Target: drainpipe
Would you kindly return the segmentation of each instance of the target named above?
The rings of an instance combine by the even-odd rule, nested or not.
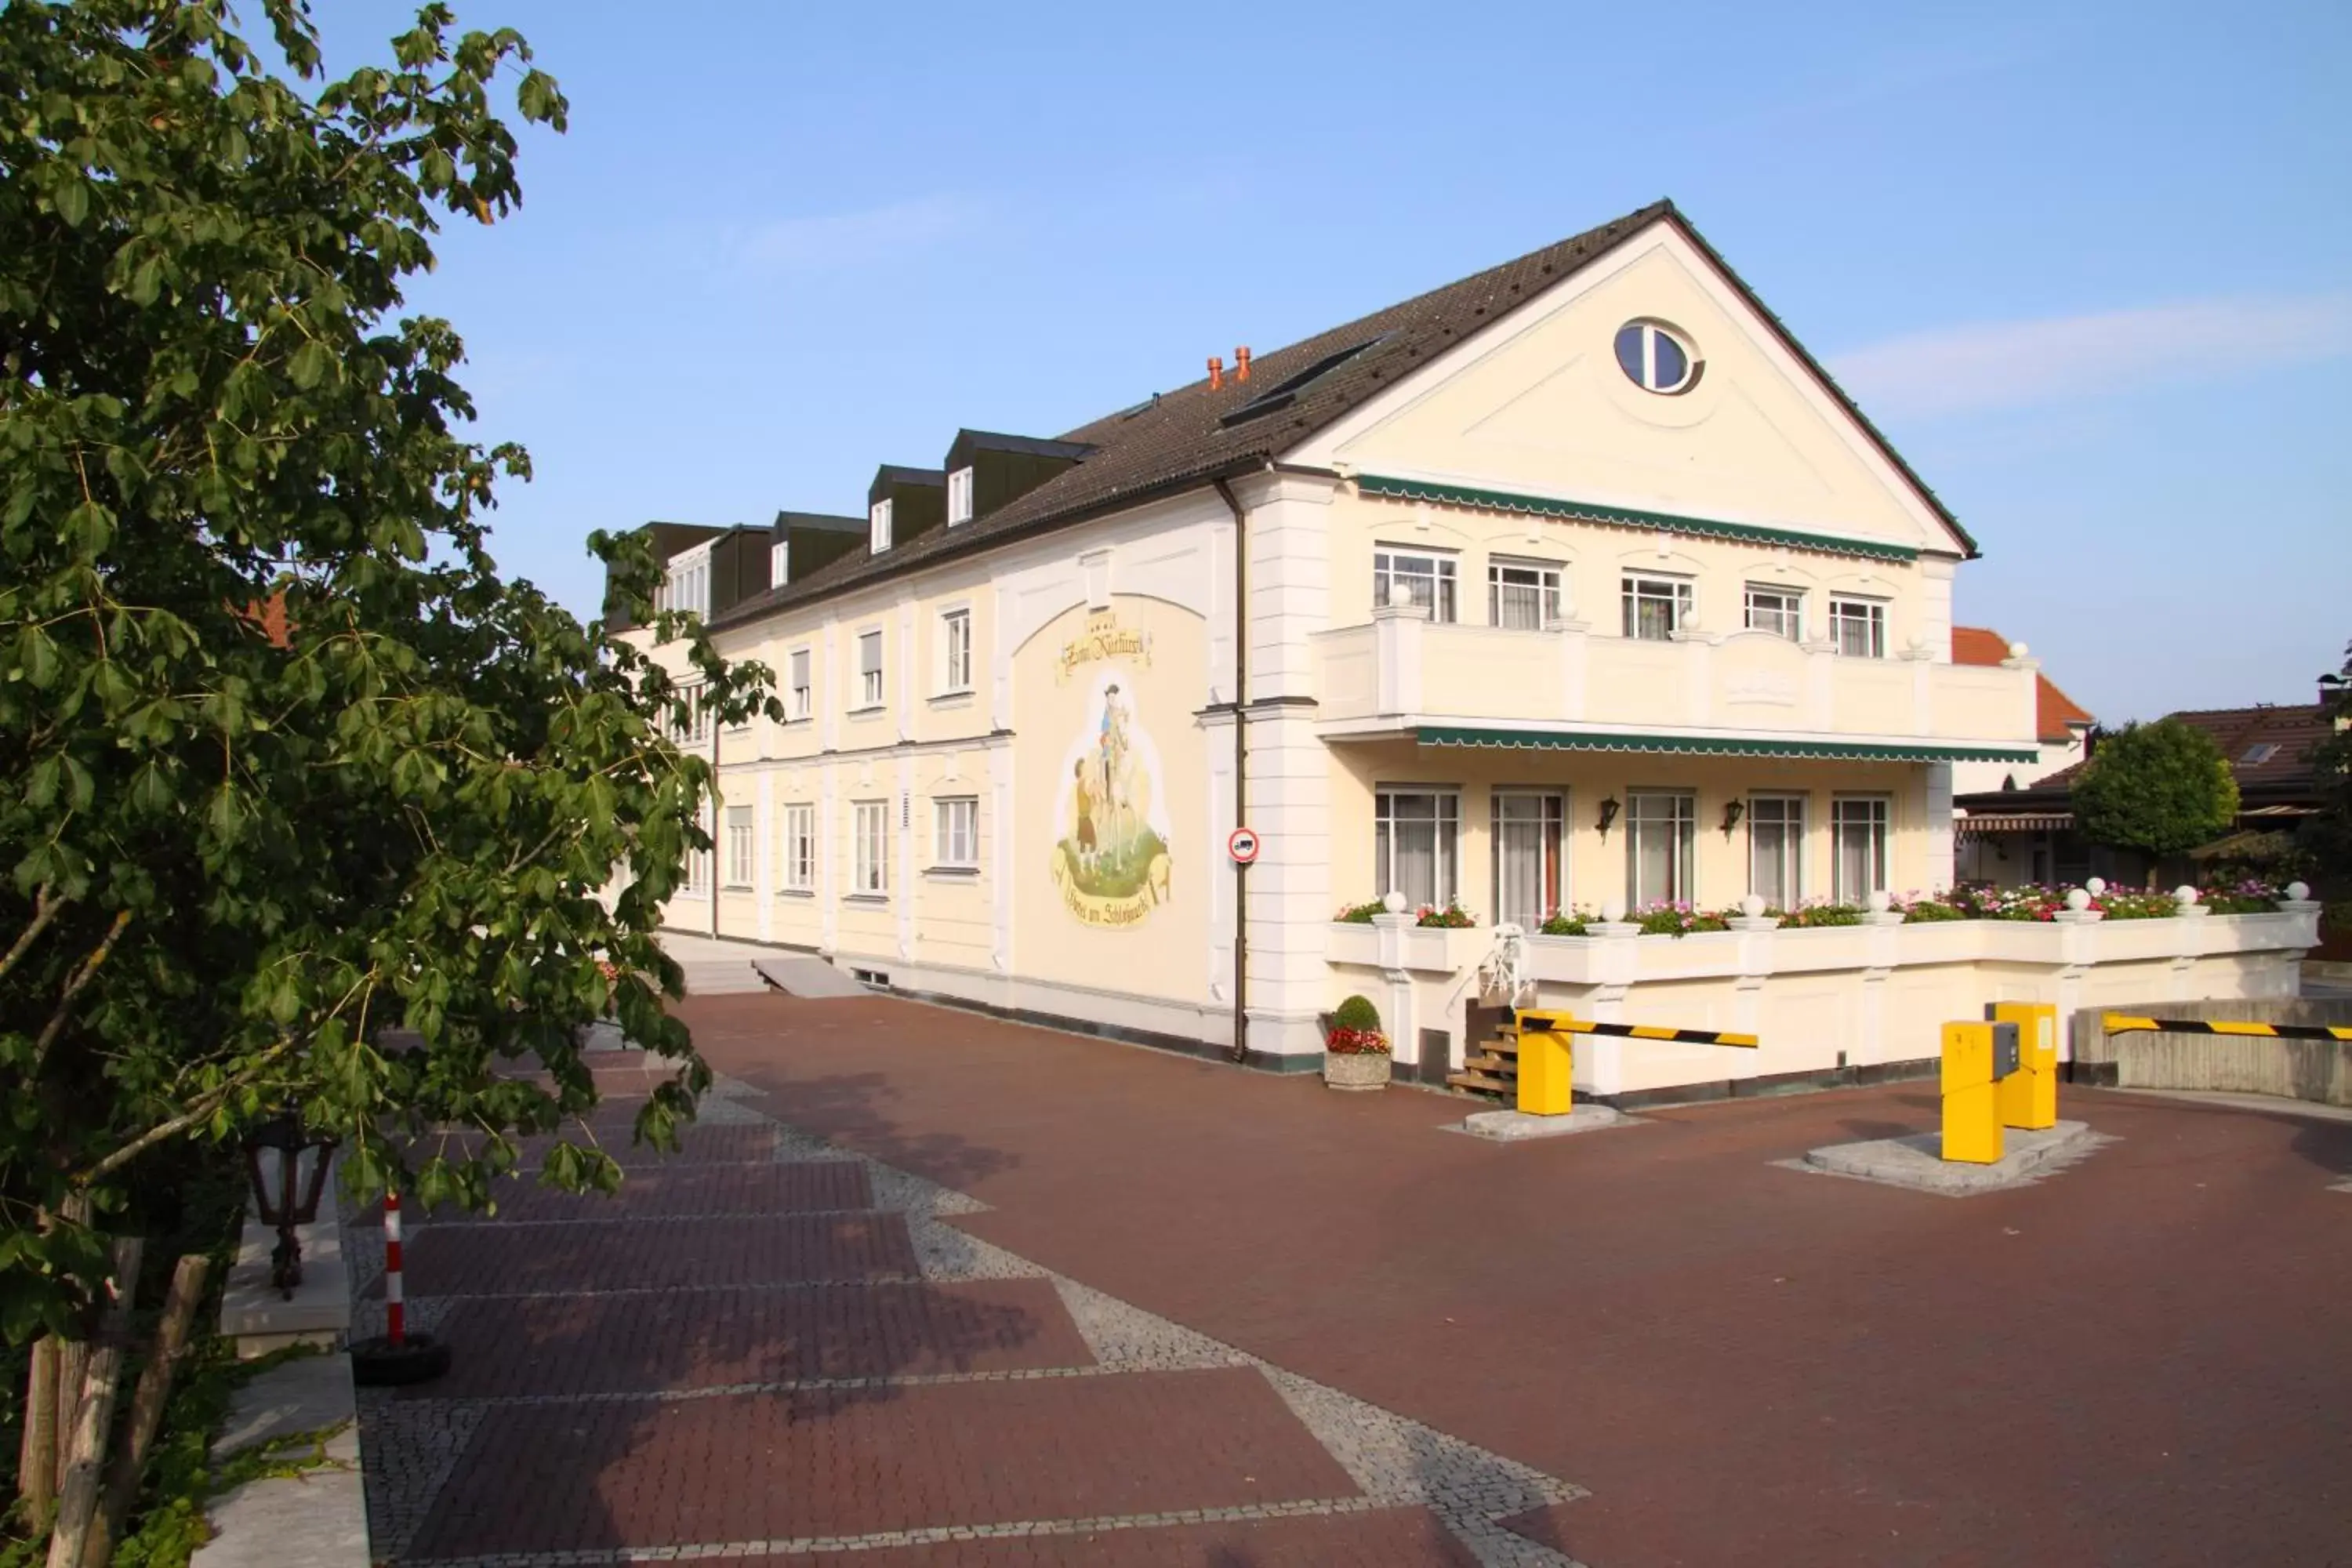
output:
[[[1234,663],[1232,704],[1234,721],[1234,823],[1236,828],[1245,825],[1247,750],[1245,733],[1248,622],[1246,514],[1225,479],[1213,480],[1215,489],[1229,510],[1235,524],[1234,571]],[[1234,1009],[1232,1058],[1237,1065],[1247,1063],[1247,863],[1234,865]]]
[[[721,726],[714,715],[711,726],[711,767],[713,778],[712,813],[713,816],[713,847],[709,889],[710,937],[715,941],[719,938],[719,889],[724,863],[725,807],[719,780]]]

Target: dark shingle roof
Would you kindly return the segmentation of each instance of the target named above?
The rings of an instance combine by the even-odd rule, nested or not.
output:
[[[1910,481],[1972,556],[1975,542],[1819,364],[1673,206],[1663,200],[1570,238],[1255,359],[1250,380],[1211,388],[1204,378],[1066,432],[1060,439],[1093,448],[1085,459],[1018,499],[970,523],[933,530],[879,555],[857,550],[803,580],[751,598],[714,620],[722,626],[912,571],[938,561],[1260,468],[1391,386],[1468,335],[1497,321],[1657,221],[1671,221],[1709,258]],[[1319,363],[1337,358],[1329,371],[1291,390],[1287,400],[1253,417],[1223,421]]]

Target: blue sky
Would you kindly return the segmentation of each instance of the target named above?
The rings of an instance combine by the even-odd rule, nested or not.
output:
[[[467,341],[484,438],[524,441],[539,479],[507,489],[496,535],[501,563],[586,610],[601,593],[584,534],[648,519],[763,522],[778,507],[855,512],[878,461],[935,464],[959,426],[1047,436],[1197,375],[1207,353],[1274,347],[1670,195],[1871,413],[1983,544],[1959,578],[1959,616],[2029,642],[2060,684],[2108,721],[2186,707],[2305,700],[2352,633],[2352,11],[2345,5],[1655,6],[1200,4],[1181,7],[734,5],[457,0],[461,23],[520,27],[571,99],[572,132],[523,136],[524,212],[494,229],[452,231],[412,304],[451,318]],[[405,7],[334,0],[330,71],[380,58]]]

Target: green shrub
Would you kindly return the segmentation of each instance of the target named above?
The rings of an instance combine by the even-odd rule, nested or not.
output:
[[[1379,1030],[1381,1026],[1378,1010],[1369,999],[1360,994],[1353,994],[1343,1000],[1333,1015],[1334,1026],[1358,1030]]]

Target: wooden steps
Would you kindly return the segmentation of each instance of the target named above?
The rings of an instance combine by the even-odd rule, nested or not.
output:
[[[1509,1102],[1516,1100],[1518,1047],[1517,1027],[1509,1025],[1498,1025],[1480,1055],[1466,1058],[1462,1069],[1447,1075],[1449,1087]]]

